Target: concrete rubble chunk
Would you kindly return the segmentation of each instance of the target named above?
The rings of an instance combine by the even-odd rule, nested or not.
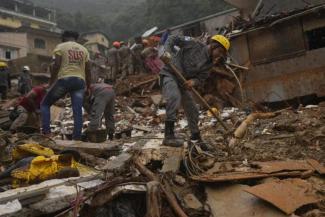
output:
[[[7,215],[15,213],[21,210],[22,209],[22,205],[20,203],[18,199],[16,199],[16,200],[8,202],[4,204],[1,204],[0,207],[0,215],[1,217],[4,216],[9,216]]]
[[[121,171],[131,159],[132,157],[133,156],[127,153],[122,153],[122,154],[115,157],[113,157],[113,159],[109,161],[108,162],[106,165],[99,169],[104,170],[110,172]]]
[[[154,104],[158,106],[160,103],[162,99],[162,95],[160,94],[156,95],[152,95],[151,97],[151,101],[152,100]]]
[[[188,209],[196,209],[194,210],[202,209],[203,207],[202,203],[198,200],[196,196],[192,194],[186,194],[183,199],[185,208]]]
[[[72,185],[73,186],[62,185],[64,186],[60,186],[52,188],[50,190],[47,194],[45,198],[41,201],[34,204],[30,205],[30,208],[37,210],[43,213],[52,213],[58,211],[67,207],[70,205],[72,200],[76,197],[77,193],[76,186]],[[103,183],[103,181],[101,180],[92,180],[94,181],[84,182],[77,184],[81,191],[83,191],[87,189],[95,187]]]
[[[321,200],[317,195],[311,184],[304,180],[300,179],[288,179],[282,180],[267,183],[259,185],[245,189],[245,191],[255,196],[272,204],[277,207],[285,213],[289,215],[293,213],[296,210],[304,205],[316,203]]]
[[[213,216],[224,217],[285,217],[287,216],[270,205],[243,191],[249,186],[237,184],[239,185],[219,185],[214,187],[212,186],[206,187],[207,200],[207,204],[210,206]]]

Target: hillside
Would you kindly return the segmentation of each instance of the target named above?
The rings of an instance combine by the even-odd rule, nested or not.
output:
[[[125,39],[139,35],[145,30],[154,26],[158,26],[160,28],[164,28],[175,25],[215,13],[230,8],[223,0],[30,0],[36,4],[47,7],[56,8],[58,12],[57,20],[60,27],[64,29],[74,29],[82,32],[94,30],[100,30],[106,33],[113,39]]]

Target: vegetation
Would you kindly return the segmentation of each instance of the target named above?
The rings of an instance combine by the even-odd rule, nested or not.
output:
[[[139,35],[149,28],[156,26],[162,29],[215,13],[230,8],[223,0],[32,0],[34,3],[49,7],[57,8],[58,12],[57,19],[59,26],[64,29],[74,29],[82,32],[96,30],[100,30],[106,33],[113,39],[125,39]]]

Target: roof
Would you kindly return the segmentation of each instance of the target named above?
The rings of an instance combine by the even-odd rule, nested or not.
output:
[[[97,34],[101,34],[105,36],[108,41],[109,41],[109,38],[107,34],[99,30],[96,30],[92,31],[81,33],[80,37],[83,37],[87,35]]]
[[[321,4],[317,4],[313,1],[315,4],[311,4],[307,5],[299,4],[297,2],[297,6],[291,7],[285,4],[271,7],[269,15],[264,14],[262,17],[263,12],[266,8],[262,9],[260,14],[258,18],[255,22],[247,22],[243,24],[239,24],[235,30],[227,36],[231,38],[239,36],[254,31],[271,27],[280,23],[299,17],[318,12],[325,9],[325,0],[322,1],[316,1]],[[299,0],[293,0],[298,2]],[[299,8],[300,5],[303,8]],[[306,4],[307,0],[305,0]]]
[[[234,8],[231,9],[223,11],[207,16],[194,20],[188,22],[175,26],[169,28],[167,29],[173,30],[177,29],[193,24],[204,21],[220,16],[234,12],[238,11],[238,9]],[[163,33],[164,31],[165,30],[157,32],[157,34]]]
[[[262,0],[261,8],[260,8],[258,13],[256,17],[255,16],[255,21],[258,21],[270,16],[275,16],[283,14],[290,14],[296,11],[299,11],[307,9],[315,6],[320,5],[325,3],[325,0]]]

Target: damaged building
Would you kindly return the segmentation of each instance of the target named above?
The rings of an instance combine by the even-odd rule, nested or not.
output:
[[[253,9],[248,9],[246,2],[255,2],[253,1],[247,1],[237,4],[241,1],[228,1],[239,7],[242,13],[247,15],[248,11],[252,11],[249,20],[238,20],[237,25],[229,34],[232,44],[232,50],[231,54],[234,60],[241,65],[247,66],[249,70],[243,72],[242,79],[243,86],[247,99],[254,102],[275,102],[284,101],[306,96],[313,97],[324,97],[325,93],[325,65],[323,60],[325,53],[325,8],[324,1],[295,1],[294,5],[292,1],[256,1],[253,5]],[[246,8],[242,7],[244,4]]]
[[[0,3],[0,59],[7,61],[11,64],[11,71],[14,73],[20,72],[22,65],[30,65],[32,72],[46,72],[48,64],[51,58],[53,50],[57,44],[61,42],[60,33],[61,35],[61,30],[57,27],[56,20],[56,12],[53,10],[35,6],[27,1],[11,0],[2,0]]]

